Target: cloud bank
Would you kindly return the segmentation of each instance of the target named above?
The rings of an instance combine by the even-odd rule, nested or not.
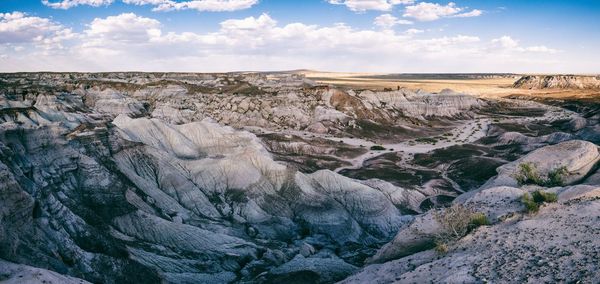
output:
[[[75,33],[69,28],[50,19],[37,17],[18,12],[0,14],[0,71],[45,70],[109,71],[114,70],[183,71],[279,70],[305,68],[340,71],[415,72],[446,72],[515,71],[514,66],[547,68],[555,62],[555,54],[561,51],[542,45],[527,46],[507,35],[485,40],[476,35],[464,35],[432,36],[426,31],[413,28],[397,31],[388,28],[400,21],[392,16],[378,17],[374,24],[383,29],[358,29],[342,23],[328,26],[322,26],[299,23],[279,24],[277,20],[267,14],[223,21],[217,30],[202,33],[192,32],[175,32],[167,30],[159,20],[130,13],[125,13],[92,20],[81,32]],[[490,65],[498,69],[489,70]]]
[[[258,3],[258,0],[196,0],[184,1],[162,0],[122,0],[122,3],[134,5],[149,5],[154,6],[153,11],[160,11],[191,10],[195,10],[203,12],[219,12],[243,10],[249,8]],[[111,5],[115,0],[64,0],[56,2],[48,0],[42,0],[43,4],[55,9],[68,9],[79,6],[84,6],[84,5],[96,7]]]

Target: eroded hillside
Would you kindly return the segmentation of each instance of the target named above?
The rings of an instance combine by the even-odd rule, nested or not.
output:
[[[596,76],[568,75],[528,75],[521,78],[514,83],[514,88],[537,89],[600,89],[600,78]]]
[[[564,185],[592,184],[582,188],[556,187],[560,202],[556,210],[589,210],[599,204],[593,198],[571,208],[573,194],[597,195],[595,169],[599,136],[598,109],[575,102],[535,101],[516,99],[483,99],[447,90],[437,93],[403,89],[380,91],[341,88],[316,83],[297,74],[226,73],[222,74],[153,73],[23,73],[1,75],[0,129],[0,258],[10,262],[1,277],[16,279],[18,271],[31,275],[39,266],[44,277],[72,281],[65,274],[92,282],[119,283],[199,283],[278,283],[294,281],[305,283],[332,283],[362,271],[346,281],[372,279],[389,280],[386,275],[373,275],[373,265],[360,270],[367,263],[388,261],[416,253],[424,264],[438,257],[430,250],[431,238],[415,238],[426,243],[406,248],[410,253],[398,252],[397,243],[415,236],[401,237],[419,224],[435,228],[427,218],[439,207],[469,203],[514,234],[513,223],[506,223],[496,211],[524,216],[518,200],[533,188],[520,186],[511,173],[525,159],[536,163],[540,172],[566,166]],[[510,206],[500,202],[491,205],[500,186],[510,187]],[[538,151],[547,151],[545,156],[561,158],[533,159]],[[593,257],[593,250],[582,250],[583,257]],[[593,224],[593,212],[581,226]],[[467,279],[481,280],[480,275],[471,273]],[[416,280],[441,280],[420,275]],[[417,265],[401,273],[407,277]],[[584,166],[578,164],[584,157],[589,160]],[[452,259],[454,250],[444,258]],[[388,265],[396,269],[396,260]]]

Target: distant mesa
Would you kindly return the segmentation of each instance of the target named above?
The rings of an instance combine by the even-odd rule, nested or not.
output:
[[[514,83],[513,87],[524,89],[600,89],[600,76],[568,75],[527,75],[522,77]]]

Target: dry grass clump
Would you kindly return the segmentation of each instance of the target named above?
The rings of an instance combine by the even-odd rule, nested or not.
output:
[[[466,235],[471,231],[477,227],[490,224],[490,223],[485,214],[480,212],[475,212],[471,209],[459,204],[455,204],[450,207],[444,209],[438,210],[434,212],[434,219],[440,224],[442,228],[435,238],[436,251],[440,253],[446,253],[450,245]]]

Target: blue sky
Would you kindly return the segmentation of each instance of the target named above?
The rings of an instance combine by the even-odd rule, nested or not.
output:
[[[295,1],[273,0],[45,0],[0,0],[0,71],[106,71],[129,70],[154,71],[187,71],[276,70],[305,68],[333,71],[374,72],[521,72],[544,73],[600,73],[600,62],[596,55],[600,48],[600,1],[590,0],[457,0],[453,1],[415,0],[313,0]]]

